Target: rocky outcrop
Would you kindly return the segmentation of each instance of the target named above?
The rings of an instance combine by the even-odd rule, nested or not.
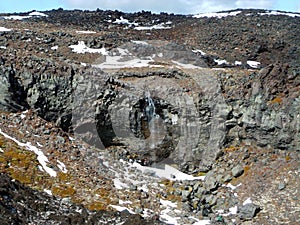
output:
[[[143,219],[137,215],[132,215],[125,211],[120,213],[116,212],[98,211],[88,211],[82,206],[71,203],[67,198],[63,199],[59,199],[41,192],[36,191],[24,186],[17,181],[12,180],[7,174],[0,173],[0,177],[1,181],[0,186],[0,197],[1,201],[0,208],[2,223],[3,225],[14,224],[27,224],[31,223],[38,224],[92,224],[126,224],[130,225],[135,224],[162,224],[157,221],[152,221],[150,222]]]

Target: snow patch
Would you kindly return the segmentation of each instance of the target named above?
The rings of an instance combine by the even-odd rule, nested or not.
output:
[[[159,24],[151,26],[137,26],[133,29],[137,30],[141,30],[139,31],[146,30],[154,30],[165,29],[169,29],[172,27],[168,27],[164,26],[167,24],[163,23],[161,24]]]
[[[300,14],[298,13],[288,13],[284,12],[272,11],[268,11],[270,12],[259,13],[259,15],[270,15],[283,16],[296,17],[300,17]]]
[[[214,59],[214,60],[218,65],[227,64],[228,66],[229,63],[225,60],[218,59]]]
[[[212,18],[214,17],[221,18],[229,16],[235,16],[241,13],[243,11],[235,11],[233,12],[228,12],[224,13],[226,12],[222,13],[221,12],[213,13],[205,13],[199,14],[192,16],[195,18],[205,18],[203,17]]]
[[[116,19],[116,21],[112,23],[120,24],[124,24],[137,26],[140,24],[133,22],[129,22],[129,20],[124,18],[121,16],[120,19]]]
[[[131,214],[136,214],[134,212],[126,207],[119,206],[115,205],[109,205],[118,211],[121,212],[126,210]]]
[[[8,29],[4,27],[0,27],[0,32],[8,32],[12,30],[10,29]]]
[[[242,65],[242,62],[240,61],[235,61],[234,65],[235,64],[237,66],[238,66]]]
[[[80,54],[89,53],[99,53],[103,55],[107,55],[108,54],[105,48],[104,47],[100,49],[94,49],[90,48],[85,45],[84,41],[79,41],[77,45],[71,45],[68,47],[73,49],[72,51]]]
[[[247,198],[243,203],[243,205],[249,204],[253,202],[252,201],[251,198]]]
[[[236,186],[235,186],[230,183],[229,182],[226,186],[227,187],[231,189],[231,190],[235,190],[235,189],[243,184],[240,183]],[[222,185],[224,186],[226,185]]]
[[[41,166],[41,169],[46,172],[51,176],[56,177],[57,173],[51,168],[47,166],[47,162],[49,162],[48,158],[45,156],[43,152],[36,147],[34,146],[29,142],[28,142],[25,144],[20,142],[14,138],[10,136],[5,133],[0,129],[0,134],[4,136],[4,137],[9,139],[13,141],[21,147],[25,147],[28,150],[34,152],[37,156],[37,158]]]
[[[206,53],[199,49],[195,49],[197,50],[192,50],[192,52],[197,53],[199,53],[203,56],[208,55]]]
[[[131,42],[135,44],[142,45],[150,45],[145,41],[136,41],[132,40]]]
[[[76,31],[76,33],[81,34],[94,34],[97,32],[93,31]]]
[[[67,173],[68,171],[64,163],[58,160],[57,159],[58,165],[57,166],[63,173]]]
[[[135,162],[131,165],[144,173],[146,170],[147,172],[151,171],[156,174],[156,176],[160,177],[161,178],[166,178],[172,180],[176,180],[180,181],[185,180],[204,180],[205,176],[201,176],[195,177],[191,175],[186,174],[166,164],[164,169],[162,169],[151,167],[143,166]]]
[[[0,49],[7,49],[7,47],[5,46],[0,46]]]
[[[52,196],[53,195],[51,190],[45,189],[44,188],[44,192],[47,193],[47,194]]]
[[[247,63],[250,67],[255,68],[259,68],[259,67],[261,63],[256,61],[247,61]]]
[[[58,48],[58,46],[55,46],[51,47],[51,50],[57,50]]]
[[[192,64],[186,64],[180,63],[176,61],[174,61],[172,60],[173,63],[179,66],[176,66],[180,68],[190,69],[194,69],[201,68],[201,67],[196,66]]]
[[[33,12],[29,13],[29,16],[33,16],[44,17],[48,17],[48,15],[47,14],[36,11],[37,12]]]
[[[4,19],[11,20],[21,20],[30,18],[33,16],[16,16],[18,15],[14,16],[13,15],[11,16],[5,16]]]

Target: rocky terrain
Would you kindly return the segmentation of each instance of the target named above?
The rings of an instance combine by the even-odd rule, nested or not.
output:
[[[116,11],[68,11],[60,9],[44,12],[31,12],[19,14],[0,14],[0,173],[0,209],[4,224],[228,224],[300,224],[299,194],[300,106],[300,46],[300,14],[260,10],[237,10],[212,14],[186,15],[154,14],[145,11],[129,14]]]

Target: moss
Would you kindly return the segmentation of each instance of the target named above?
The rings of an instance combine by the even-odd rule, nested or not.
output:
[[[58,177],[59,181],[64,181],[62,182],[70,181],[72,179],[72,175],[68,173],[58,172],[57,175],[57,179]]]
[[[273,100],[269,101],[269,104],[281,104],[283,100],[282,99],[281,97],[275,97]]]
[[[91,203],[86,205],[86,208],[92,211],[94,211],[107,210],[108,205],[106,203],[100,202],[93,202]]]
[[[230,152],[237,151],[241,148],[237,146],[231,146],[224,149],[225,152]]]
[[[73,196],[76,192],[76,191],[72,186],[64,184],[59,185],[51,188],[53,189],[51,190],[54,195],[64,198],[65,197],[69,197]]]

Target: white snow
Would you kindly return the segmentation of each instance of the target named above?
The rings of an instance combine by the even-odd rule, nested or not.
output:
[[[216,59],[213,60],[219,65],[225,64],[229,64],[226,60]]]
[[[79,41],[77,45],[70,45],[69,47],[73,49],[72,51],[80,54],[89,53],[99,53],[103,55],[107,55],[107,52],[105,48],[104,47],[100,49],[94,49],[90,48],[85,45],[84,41]]]
[[[43,152],[36,147],[34,146],[29,142],[28,142],[25,144],[20,142],[14,138],[10,136],[5,133],[0,129],[0,135],[1,133],[4,137],[9,139],[13,141],[19,145],[20,147],[24,147],[28,150],[33,152],[38,156],[37,158],[43,170],[49,174],[49,175],[54,177],[57,175],[56,171],[55,171],[51,168],[47,166],[47,162],[49,162],[48,158],[45,156]]]
[[[181,68],[190,69],[194,69],[201,68],[192,64],[186,64],[180,63],[176,61],[174,61],[172,60],[173,63],[177,65],[177,67]]]
[[[115,188],[119,189],[128,188],[130,187],[126,184],[122,182],[121,182],[119,178],[114,178],[113,180]]]
[[[6,46],[0,46],[0,49],[6,49]]]
[[[166,200],[160,199],[160,204],[166,207],[170,207],[175,208],[177,207],[177,203],[174,203],[170,201]]]
[[[57,50],[58,48],[58,46],[55,46],[51,47],[51,50]]]
[[[243,203],[243,205],[247,205],[246,204],[252,203],[252,202],[251,198],[247,198]]]
[[[242,65],[242,62],[240,61],[235,61],[235,65],[238,66]]]
[[[259,68],[259,67],[261,63],[256,61],[247,61],[247,63],[250,67],[255,68]]]
[[[237,186],[235,186],[230,183],[226,184],[228,185],[223,185],[225,186],[233,190],[234,190],[238,187],[242,185],[240,182]]]
[[[138,26],[138,23],[133,22],[129,22],[129,20],[124,18],[121,16],[120,19],[116,19],[116,21],[112,23],[120,24],[124,24]]]
[[[194,225],[209,225],[210,224],[210,220],[199,220],[196,222],[192,224]]]
[[[0,148],[0,152],[2,153],[5,152],[1,149],[3,148]]]
[[[166,178],[172,180],[180,180],[178,181],[185,180],[204,180],[205,176],[201,176],[195,177],[191,175],[186,174],[166,164],[164,169],[162,169],[151,167],[143,166],[135,162],[131,165],[144,173],[144,171],[153,171],[156,175],[157,176],[161,178]]]
[[[145,41],[137,41],[133,40],[130,42],[140,45],[147,45],[149,44]]]
[[[133,29],[138,30],[150,30],[165,29],[169,29],[172,27],[166,27],[164,23],[162,24],[161,24],[150,26],[137,26]]]
[[[8,29],[4,27],[0,27],[0,32],[7,32],[12,30],[10,29]]]
[[[51,190],[45,189],[44,188],[44,192],[47,193],[47,194],[52,196],[52,194]]]
[[[100,64],[93,66],[103,69],[111,69],[130,68],[134,68],[145,67],[149,66],[149,63],[155,61],[150,57],[147,59],[142,59],[136,58],[128,60],[127,61],[123,59],[122,54],[121,52],[121,56],[111,56],[107,55],[106,57],[106,61]]]
[[[67,173],[68,171],[64,163],[58,160],[57,159],[58,165],[57,166],[63,173]]]
[[[204,55],[205,57],[206,53],[199,49],[195,49],[197,50],[192,50],[192,52],[197,53],[199,52],[203,57]]]
[[[277,15],[281,16],[281,15],[285,16],[296,17],[300,17],[300,14],[298,13],[288,13],[284,12],[272,11],[268,11],[270,12],[259,13],[259,15],[274,15],[279,16]]]
[[[118,211],[121,212],[125,210],[126,210],[131,214],[136,214],[134,212],[126,207],[119,206],[115,205],[109,205],[114,208]]]
[[[218,13],[219,12],[215,13],[207,13],[199,14],[192,16],[195,18],[201,18],[205,17],[210,18],[214,17],[221,18],[229,16],[235,16],[241,13],[241,11],[234,11],[234,12]]]
[[[45,14],[40,12],[32,12],[30,13],[26,16],[13,15],[9,16],[5,16],[4,19],[13,20],[21,20],[30,18],[35,17],[47,17],[49,16]]]
[[[29,13],[29,16],[35,16],[44,17],[48,17],[48,15],[44,13],[39,12],[35,11],[37,12],[33,12]]]
[[[29,18],[31,18],[31,16],[16,16],[18,15],[14,16],[13,15],[11,16],[5,16],[4,19],[11,20],[21,20]]]
[[[97,32],[93,31],[76,31],[76,33],[81,34],[94,34]]]

